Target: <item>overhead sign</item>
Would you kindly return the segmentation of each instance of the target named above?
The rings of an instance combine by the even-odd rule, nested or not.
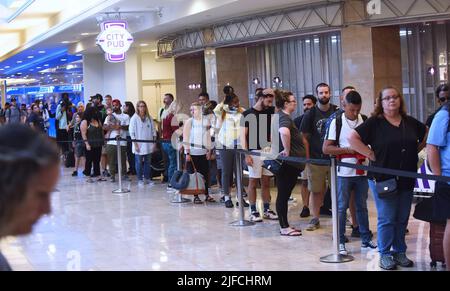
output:
[[[101,24],[102,31],[97,38],[97,45],[99,45],[105,53],[105,57],[107,61],[113,63],[122,62],[126,60],[126,52],[130,49],[131,45],[134,41],[133,37],[127,29],[128,27],[127,22],[118,20],[116,21],[108,21]]]

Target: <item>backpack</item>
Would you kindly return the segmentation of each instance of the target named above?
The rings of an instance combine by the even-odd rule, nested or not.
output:
[[[342,128],[342,116],[344,112],[342,111],[338,111],[335,118],[336,120],[336,141],[339,145],[340,136]],[[368,118],[366,115],[362,114],[361,114],[364,123]],[[329,128],[328,126],[327,133],[327,138],[329,133]],[[331,125],[331,122],[330,123]]]
[[[321,141],[322,145],[328,135],[328,131],[332,120],[335,118],[336,114],[339,110],[337,106],[332,104],[331,107],[334,112],[321,126],[321,129],[320,136]],[[313,114],[313,120],[315,120],[315,115],[317,114],[317,110],[318,110],[317,106],[315,106],[310,110],[312,111],[311,114]]]

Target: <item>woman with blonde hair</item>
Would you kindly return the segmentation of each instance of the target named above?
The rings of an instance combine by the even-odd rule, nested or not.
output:
[[[191,105],[191,114],[192,118],[188,119],[185,123],[183,131],[183,139],[185,142],[184,146],[188,171],[192,173],[196,168],[200,174],[202,174],[205,180],[205,195],[206,197],[205,202],[216,202],[209,194],[209,162],[211,159],[211,147],[210,120],[203,116],[202,107],[200,103],[196,102]],[[201,204],[202,202],[197,194],[194,199],[194,204]]]
[[[149,140],[147,141],[155,140],[157,135],[156,129],[152,118],[149,113],[147,105],[144,101],[139,101],[136,106],[136,112],[130,120],[129,133],[132,141],[132,151],[135,156],[135,167],[139,185],[147,185],[151,184],[151,166],[150,168],[151,157],[154,147],[154,143],[142,142],[138,142],[134,140]]]
[[[217,118],[216,130],[218,131],[216,142],[216,146],[219,151],[222,164],[222,191],[224,195],[224,200],[226,208],[233,208],[234,206],[231,200],[231,184],[233,173],[235,170],[235,150],[240,144],[240,124],[243,111],[244,113],[244,108],[240,107],[239,97],[232,90],[230,91],[225,90],[226,96],[223,102],[217,106],[214,112]]]
[[[372,166],[390,169],[413,172],[417,172],[418,154],[425,146],[427,130],[424,124],[407,115],[405,108],[405,100],[397,88],[390,86],[383,89],[377,99],[375,111],[369,119],[353,131],[349,139],[352,149],[369,158]],[[393,271],[397,266],[406,267],[412,267],[414,263],[406,255],[407,246],[405,239],[406,230],[411,210],[415,180],[413,179],[378,173],[368,172],[369,186],[373,194],[378,214],[378,246],[380,254],[380,268]],[[384,193],[380,186],[387,182],[396,185],[396,193],[391,195]]]

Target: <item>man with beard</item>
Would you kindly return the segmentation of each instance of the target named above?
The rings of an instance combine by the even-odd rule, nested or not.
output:
[[[300,130],[303,135],[303,140],[306,150],[306,157],[309,159],[322,159],[326,158],[322,151],[323,139],[325,132],[325,124],[329,117],[337,110],[337,106],[330,103],[331,93],[329,85],[321,82],[316,88],[319,103],[308,112],[306,113],[302,122]],[[327,178],[330,182],[330,176],[329,167],[326,166],[310,164],[308,167],[308,188],[312,194],[311,205],[313,218],[306,229],[309,231],[313,231],[320,228],[320,221],[319,219],[321,206],[323,205],[324,195],[327,189],[326,184]]]
[[[243,117],[241,121],[241,143],[244,149],[258,153],[265,152],[269,152],[270,144],[272,115],[276,113],[273,105],[275,94],[272,89],[264,89],[261,88],[256,90],[256,94],[257,100],[255,105],[243,113]],[[249,184],[248,188],[250,205],[251,209],[250,220],[254,222],[262,222],[263,218],[269,220],[278,220],[276,213],[270,209],[271,196],[270,195],[270,180],[273,175],[269,170],[262,168],[262,159],[257,156],[246,155],[245,160],[249,170]],[[260,179],[261,183],[262,197],[264,205],[264,210],[262,218],[257,208],[256,205],[257,186]]]
[[[307,169],[303,170],[301,174],[301,193],[303,204],[304,206],[300,215],[301,218],[305,218],[310,216],[309,201],[310,197],[310,193],[308,189]],[[317,104],[317,98],[312,95],[306,95],[303,99],[303,106],[304,114],[295,119],[294,122],[297,128],[300,129],[305,114]],[[305,166],[308,167],[308,165]]]

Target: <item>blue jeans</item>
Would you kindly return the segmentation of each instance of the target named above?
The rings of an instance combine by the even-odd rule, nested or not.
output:
[[[352,191],[354,191],[354,196],[357,214],[356,212],[359,229],[361,235],[362,243],[371,241],[370,234],[367,204],[368,192],[368,188],[367,177],[363,176],[358,177],[338,177],[338,204],[340,241],[341,245],[345,243],[345,235],[347,215],[347,210],[349,207],[349,203]]]
[[[166,177],[168,177],[168,180],[170,184],[170,182],[172,177],[177,168],[176,151],[172,146],[173,145],[169,142],[163,142],[162,145],[164,151],[168,158],[168,163],[166,169]]]
[[[381,255],[389,255],[393,253],[406,253],[407,248],[405,240],[405,236],[411,210],[413,197],[413,190],[401,190],[395,195],[393,197],[381,199],[376,191],[375,181],[369,180],[369,186],[373,194],[378,214],[378,247]]]
[[[151,158],[151,154],[145,155],[137,155],[136,153],[135,158],[135,165],[137,177],[140,182],[144,179],[149,180],[151,179],[151,169],[150,164]]]

